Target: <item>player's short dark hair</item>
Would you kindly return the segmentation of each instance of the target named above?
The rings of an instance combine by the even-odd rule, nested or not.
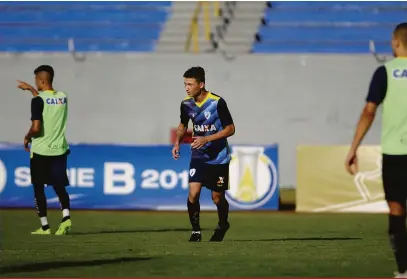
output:
[[[198,67],[192,67],[187,70],[184,74],[183,77],[186,78],[193,78],[199,83],[201,82],[205,83],[205,71],[202,67],[196,66]]]
[[[49,78],[50,78],[49,82],[53,82],[54,76],[54,70],[52,66],[48,65],[42,65],[38,67],[34,70],[34,74],[40,73],[41,72],[45,72],[49,74]]]
[[[394,30],[394,34],[395,38],[399,39],[402,43],[403,45],[407,47],[407,22],[404,22],[397,25]]]

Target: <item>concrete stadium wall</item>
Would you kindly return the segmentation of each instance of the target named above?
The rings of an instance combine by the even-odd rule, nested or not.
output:
[[[84,62],[74,61],[71,55],[0,55],[1,84],[0,121],[0,142],[21,142],[30,124],[30,97],[17,89],[15,79],[33,82],[32,70],[39,64],[51,64],[56,70],[56,88],[68,92],[70,99],[69,129],[68,136],[70,142],[150,144],[169,144],[170,128],[177,126],[179,121],[179,106],[184,94],[182,74],[190,66],[201,65],[207,70],[207,88],[225,98],[236,123],[236,135],[230,139],[230,143],[259,144],[279,143],[280,147],[280,183],[284,185],[295,185],[296,146],[300,144],[312,144],[325,145],[350,143],[367,90],[371,76],[378,64],[371,56],[351,56],[251,55],[241,56],[232,61],[226,61],[218,55],[108,54],[88,56]],[[365,143],[378,144],[381,125],[379,120],[373,127]]]

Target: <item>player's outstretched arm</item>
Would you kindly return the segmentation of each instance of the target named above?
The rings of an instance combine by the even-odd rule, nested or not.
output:
[[[17,88],[19,88],[23,90],[28,90],[32,93],[33,97],[35,97],[39,95],[38,91],[33,87],[29,84],[25,82],[18,80],[17,79],[18,84]]]

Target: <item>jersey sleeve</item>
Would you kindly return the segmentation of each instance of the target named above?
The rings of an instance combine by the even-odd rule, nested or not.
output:
[[[188,123],[190,119],[183,106],[181,102],[180,111],[180,120],[182,124],[184,124],[185,127],[188,127]]]
[[[386,95],[387,89],[387,74],[385,66],[381,66],[376,69],[376,70],[372,77],[369,88],[368,94],[366,98],[366,102],[372,102],[378,105],[382,103]]]
[[[43,112],[44,104],[43,99],[39,97],[36,97],[32,99],[31,104],[31,120],[43,120],[42,114]]]
[[[223,127],[225,127],[234,123],[231,115],[225,100],[222,98],[220,99],[219,99],[217,107],[218,115]]]

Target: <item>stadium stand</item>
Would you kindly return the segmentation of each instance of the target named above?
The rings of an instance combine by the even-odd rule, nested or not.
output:
[[[391,32],[396,24],[407,20],[407,2],[389,2],[385,1],[377,2],[351,2],[337,1],[315,2],[306,1],[302,2],[268,2],[251,51],[257,53],[365,53],[370,51],[369,44],[370,40],[374,41],[376,52],[391,52],[390,46]]]
[[[118,1],[106,2],[50,2],[46,1],[36,2],[28,2],[17,1],[13,2],[0,2],[0,51],[18,52],[37,51],[68,51],[68,40],[73,39],[76,51],[108,51],[112,52],[123,51],[137,51],[150,52],[154,50],[162,29],[171,12],[171,2],[122,2]]]

